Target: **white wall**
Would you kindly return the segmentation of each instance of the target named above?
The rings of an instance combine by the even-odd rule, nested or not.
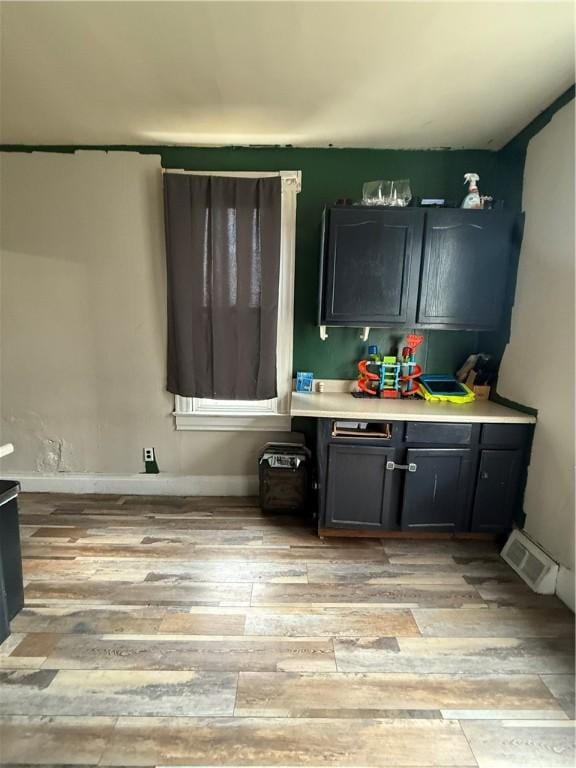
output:
[[[572,596],[562,595],[569,602],[573,601],[575,560],[574,543],[574,441],[575,407],[574,351],[575,347],[574,322],[575,195],[574,189],[574,100],[557,113],[548,125],[531,140],[528,147],[524,178],[523,199],[526,221],[512,321],[511,340],[505,352],[499,379],[499,394],[539,410],[525,499],[526,532],[537,541],[558,561],[573,573],[563,576],[563,582],[572,585]]]
[[[2,153],[0,173],[1,251],[1,442],[13,441],[17,452],[1,463],[3,476],[31,472],[131,474],[143,471],[142,447],[155,446],[161,471],[186,476],[234,476],[239,480],[227,490],[246,489],[245,478],[257,474],[256,451],[267,440],[284,437],[268,433],[216,432],[175,432],[171,414],[174,399],[165,390],[165,284],[160,161],[158,156],[88,151],[69,155],[48,153]]]

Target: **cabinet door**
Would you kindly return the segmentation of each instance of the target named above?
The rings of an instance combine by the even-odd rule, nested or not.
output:
[[[397,529],[397,498],[398,478],[395,473],[386,470],[386,461],[395,459],[396,449],[373,446],[343,445],[330,445],[328,452],[328,468],[326,506],[326,521],[328,527],[356,528],[366,530],[376,529],[391,530]]]
[[[18,511],[18,501],[14,499],[4,504],[0,509],[0,545],[2,562],[4,586],[6,595],[8,617],[9,621],[20,611],[24,603],[22,564]]]
[[[6,597],[6,593],[3,575],[3,568],[2,553],[0,548],[0,644],[10,635],[8,611]]]
[[[424,237],[424,250],[417,319],[419,324],[430,326],[443,326],[467,329],[493,329],[499,326],[509,308],[512,265],[515,261],[516,216],[510,212],[490,211],[441,210],[428,212]]]
[[[479,467],[473,509],[472,530],[478,532],[497,532],[511,528],[520,495],[522,456],[522,450],[482,450]]]
[[[355,207],[330,209],[328,220],[328,233],[320,320],[322,324],[359,325],[398,325],[414,322],[424,215],[422,211],[411,209],[394,211]]]
[[[469,488],[470,449],[440,449],[408,449],[406,453],[406,464],[416,464],[415,471],[406,473],[401,519],[402,530],[436,530],[440,531],[463,530],[466,523],[466,504]]]

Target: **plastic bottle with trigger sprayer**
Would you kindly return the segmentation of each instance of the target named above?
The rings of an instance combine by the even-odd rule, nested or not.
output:
[[[468,192],[461,205],[461,209],[481,209],[482,205],[480,197],[477,183],[479,180],[479,174],[469,172],[464,175],[465,183],[469,184]]]

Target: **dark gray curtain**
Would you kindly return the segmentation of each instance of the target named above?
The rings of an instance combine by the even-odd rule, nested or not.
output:
[[[168,337],[167,390],[180,396],[245,400],[268,399],[276,396],[276,349],[281,227],[281,181],[279,177],[256,179],[165,173],[164,190],[168,294]]]

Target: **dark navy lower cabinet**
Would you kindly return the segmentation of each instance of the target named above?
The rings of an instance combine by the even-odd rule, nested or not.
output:
[[[7,638],[10,633],[7,602],[6,597],[6,591],[3,573],[3,568],[2,553],[0,548],[0,644]]]
[[[521,501],[520,497],[523,453],[521,449],[515,450],[481,450],[473,508],[472,525],[472,531],[479,532],[499,532],[510,528]]]
[[[8,628],[8,624],[23,607],[24,597],[21,550],[19,530],[18,503],[17,498],[19,490],[19,484],[14,481],[0,480],[0,637]]]
[[[496,534],[510,530],[517,514],[521,510],[533,429],[533,424],[448,424],[388,422],[385,430],[378,430],[375,423],[365,434],[343,434],[333,427],[339,422],[321,418],[318,422],[317,446],[319,489],[319,530],[333,528],[378,533],[463,533]]]
[[[470,479],[471,450],[467,449],[434,448],[430,449],[407,449],[406,462],[413,470],[406,473],[401,516],[401,526],[403,530],[450,532],[464,530],[466,522],[466,505]]]
[[[386,469],[387,462],[394,462],[397,453],[396,449],[387,447],[338,444],[331,444],[328,448],[328,462],[326,503],[328,527],[354,528],[361,530],[388,530],[397,528],[398,477]]]

